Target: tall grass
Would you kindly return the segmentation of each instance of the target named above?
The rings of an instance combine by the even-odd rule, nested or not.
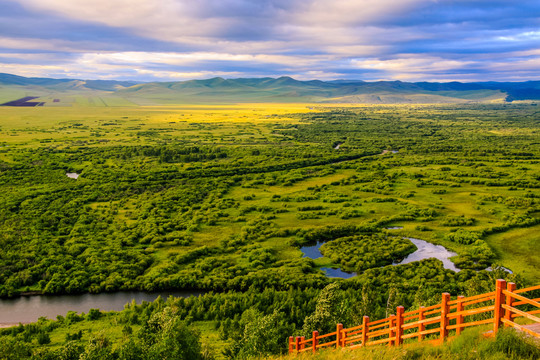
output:
[[[360,360],[414,360],[418,359],[427,360],[470,360],[475,359],[498,360],[533,360],[540,359],[540,342],[515,331],[511,329],[502,329],[495,338],[486,338],[482,335],[483,329],[469,329],[460,336],[451,340],[442,346],[433,346],[426,342],[422,343],[416,343],[398,347],[376,346],[351,350],[344,350],[340,351],[332,350],[321,351],[315,354],[306,353],[296,356],[292,355],[275,358],[273,360]]]

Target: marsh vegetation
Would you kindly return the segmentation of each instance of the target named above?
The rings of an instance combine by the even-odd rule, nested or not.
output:
[[[173,316],[180,333],[192,325],[202,331],[199,342],[218,346],[217,356],[248,357],[251,348],[274,354],[282,350],[286,342],[255,344],[244,329],[267,329],[288,334],[308,328],[320,296],[331,296],[337,305],[345,301],[354,312],[335,312],[318,320],[317,325],[357,322],[363,314],[381,318],[393,305],[418,306],[437,301],[442,291],[465,294],[489,291],[495,277],[506,277],[519,284],[540,280],[539,230],[540,149],[537,108],[527,103],[502,104],[407,106],[230,105],[121,108],[5,108],[0,134],[0,296],[7,297],[30,291],[52,294],[98,293],[125,290],[189,290],[212,291],[202,297],[132,305],[119,314],[78,315],[2,331],[0,348],[23,343],[41,351],[66,351],[67,334],[81,352],[97,342],[111,354],[123,347],[155,349],[173,335],[163,325]],[[391,267],[416,249],[407,237],[423,239],[458,253],[451,259],[460,273],[445,269],[435,258]],[[321,269],[336,267],[359,274],[347,280],[329,278]],[[300,247],[325,242],[317,259],[303,257]],[[157,329],[162,338],[142,339],[150,327]],[[340,288],[321,295],[322,289],[337,282]],[[497,264],[511,269],[515,274],[504,273]],[[74,173],[81,175],[76,180],[65,175]],[[97,329],[108,329],[99,335]]]

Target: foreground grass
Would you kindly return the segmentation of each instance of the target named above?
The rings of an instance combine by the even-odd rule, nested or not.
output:
[[[482,335],[483,329],[470,329],[442,346],[433,346],[426,342],[410,344],[400,347],[376,346],[352,350],[338,351],[333,350],[321,351],[315,354],[305,353],[297,356],[293,355],[275,358],[271,360],[287,360],[291,359],[304,360],[354,360],[358,359],[367,360],[406,360],[421,359],[425,360],[481,359],[497,360],[508,359],[540,359],[540,343],[529,338],[511,329],[504,329],[498,333],[497,338],[486,338]]]

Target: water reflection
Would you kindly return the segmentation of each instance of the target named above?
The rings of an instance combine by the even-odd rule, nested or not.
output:
[[[50,319],[55,319],[59,315],[65,316],[68,311],[75,311],[79,313],[83,312],[87,313],[92,308],[99,309],[103,311],[119,311],[123,309],[126,304],[134,300],[139,304],[143,301],[153,302],[159,296],[165,299],[171,295],[177,297],[188,297],[192,295],[198,296],[201,292],[184,291],[158,292],[154,293],[138,292],[134,291],[132,292],[123,292],[96,294],[66,295],[50,296],[22,296],[17,298],[0,300],[0,324],[11,324],[35,322],[40,317],[46,317]]]
[[[423,240],[412,238],[405,238],[409,240],[419,248],[414,252],[408,255],[404,260],[399,263],[392,265],[406,264],[415,261],[431,258],[435,258],[439,260],[443,263],[444,268],[452,270],[456,272],[460,271],[449,258],[457,255],[457,253],[452,252],[448,250],[444,247],[440,245],[435,245]]]
[[[323,257],[322,253],[320,252],[320,248],[325,242],[317,242],[316,245],[309,246],[305,246],[300,249],[303,253],[303,257],[307,257],[313,259],[317,259]],[[320,269],[329,277],[332,278],[341,278],[348,279],[358,274],[352,273],[346,272],[338,268],[337,269],[324,267]]]
[[[412,242],[417,248],[417,250],[406,257],[401,262],[392,264],[393,265],[399,265],[430,258],[436,258],[442,262],[444,268],[452,270],[456,272],[460,271],[449,258],[457,255],[457,253],[452,252],[440,245],[436,245],[420,239],[410,238],[405,238]],[[325,242],[317,242],[317,244],[309,246],[304,246],[299,249],[303,252],[303,257],[307,257],[313,259],[317,259],[323,257],[320,248]],[[329,277],[349,278],[354,276],[357,274],[345,272],[340,269],[326,268],[321,268],[326,274]],[[390,229],[401,229],[402,227],[387,228]]]
[[[337,269],[324,267],[320,269],[330,278],[340,278],[347,279],[357,275],[355,272],[351,273],[340,270],[342,269]]]

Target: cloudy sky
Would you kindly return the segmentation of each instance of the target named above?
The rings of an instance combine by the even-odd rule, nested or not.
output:
[[[29,76],[89,79],[126,79],[144,81],[160,81],[198,79],[220,76],[225,78],[279,76],[291,76],[298,79],[343,79],[425,81],[511,81],[540,80],[540,0],[153,0],[0,0],[0,72]]]

